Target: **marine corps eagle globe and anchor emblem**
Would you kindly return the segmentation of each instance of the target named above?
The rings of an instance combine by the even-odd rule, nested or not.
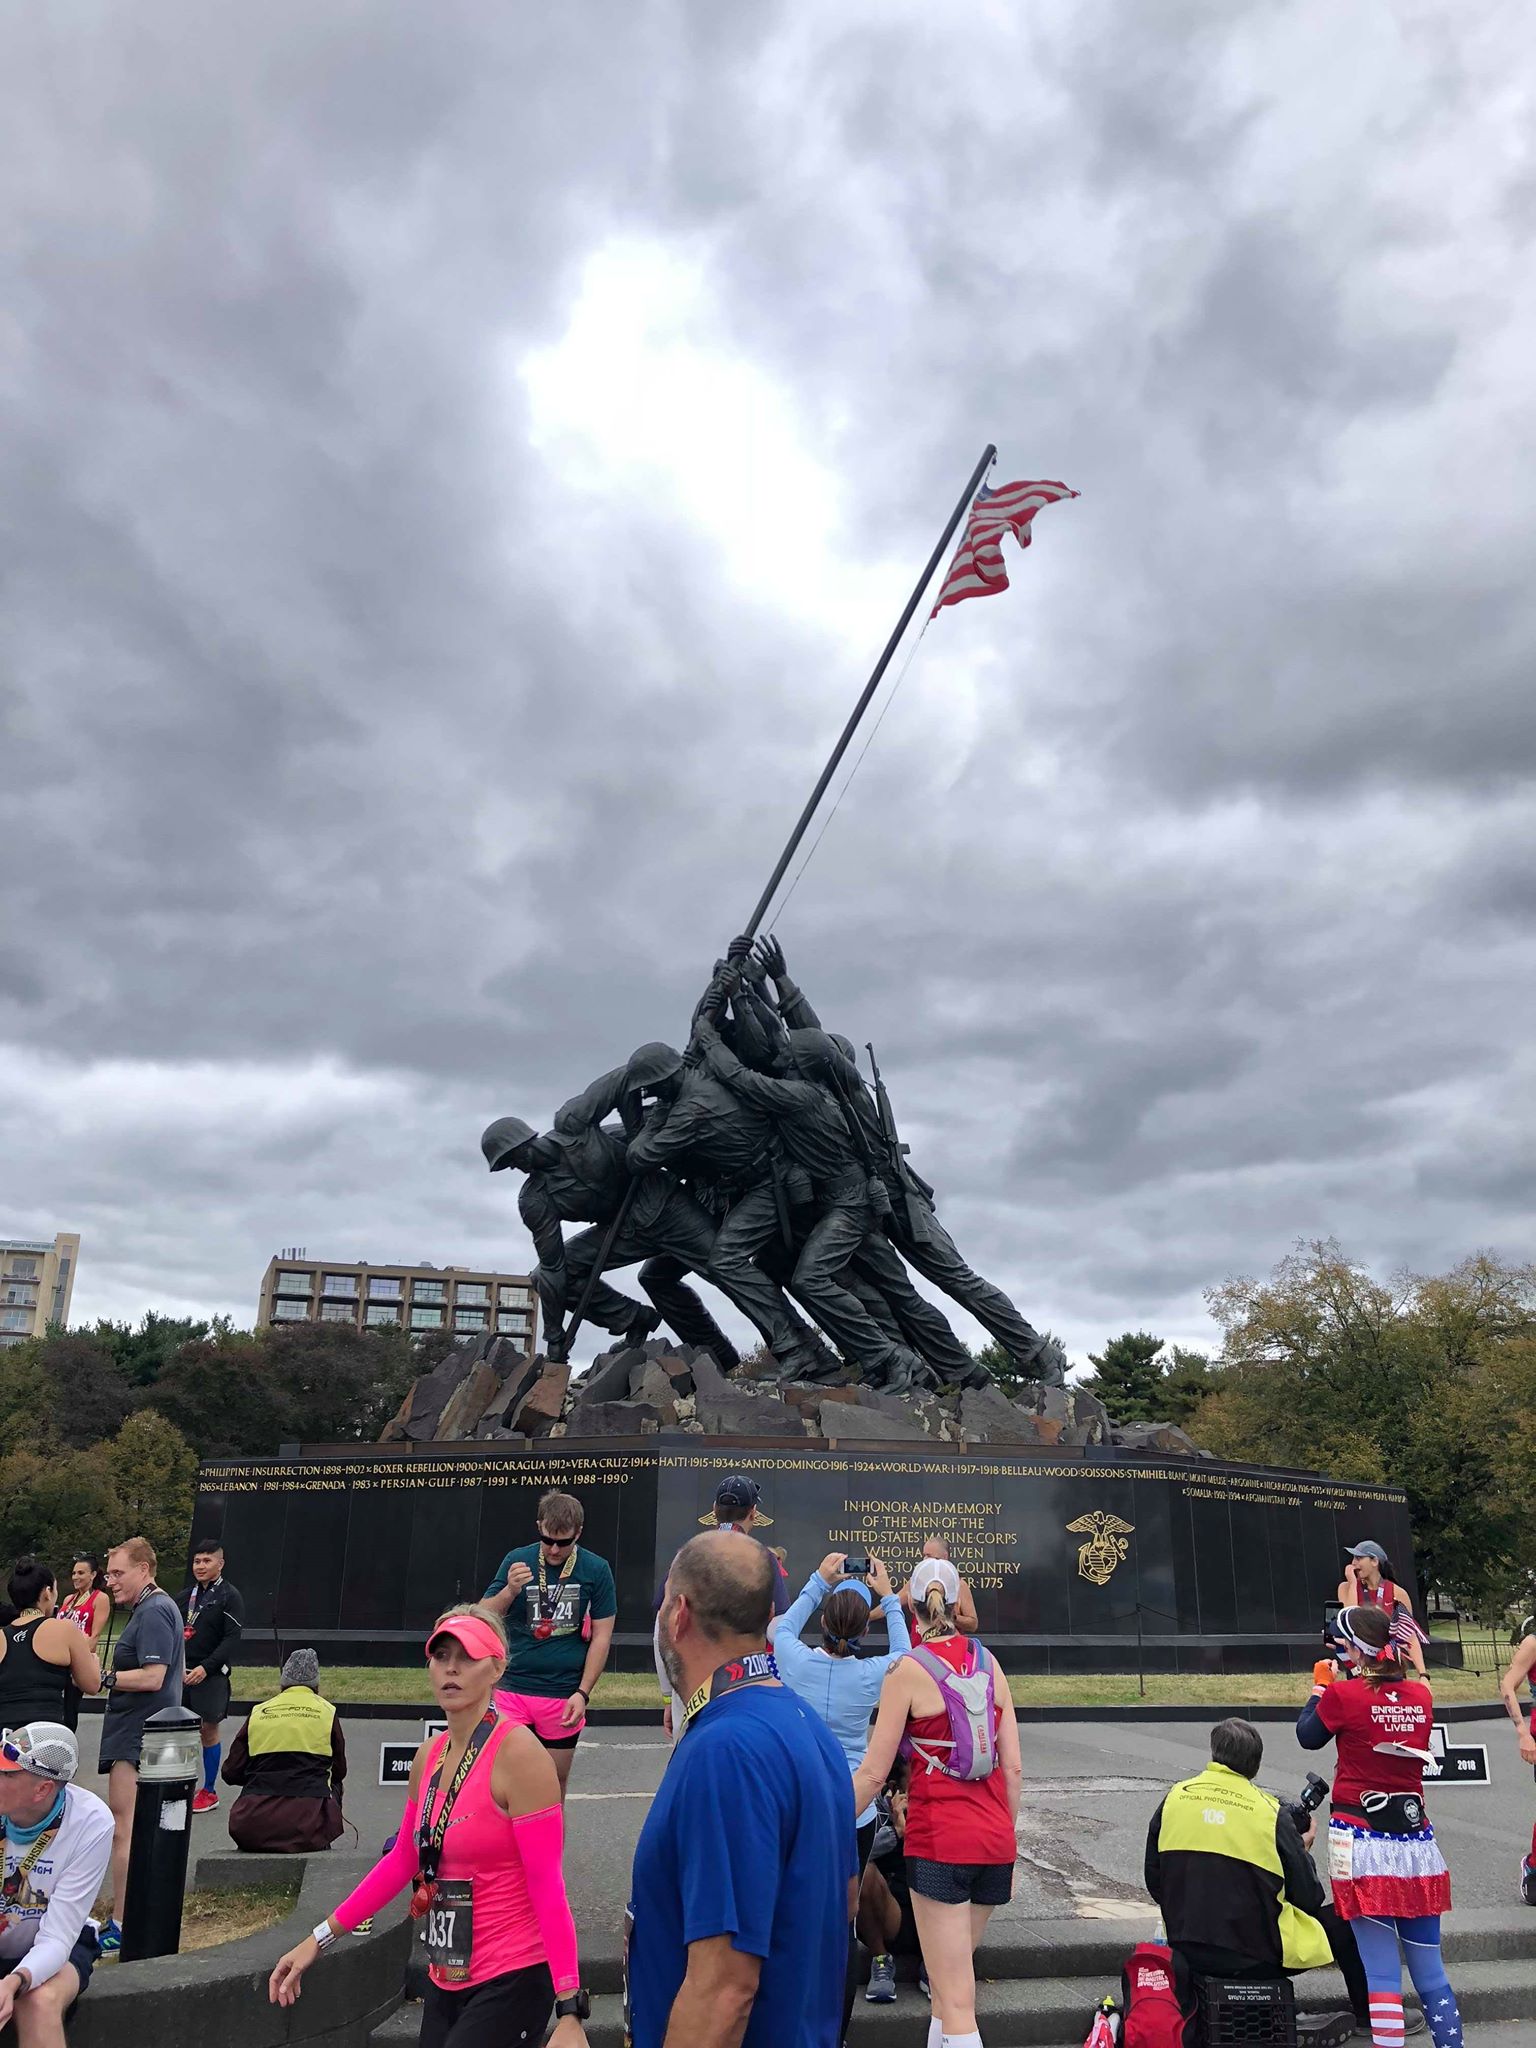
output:
[[[1127,1536],[1134,1531],[1134,1526],[1115,1515],[1100,1509],[1080,1516],[1066,1525],[1068,1532],[1085,1535],[1088,1539],[1078,1548],[1078,1574],[1097,1586],[1105,1586],[1128,1553]]]

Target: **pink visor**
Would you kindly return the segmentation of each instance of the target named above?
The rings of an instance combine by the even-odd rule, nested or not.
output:
[[[471,1615],[455,1615],[444,1620],[435,1627],[427,1640],[426,1649],[429,1656],[433,1645],[443,1636],[452,1636],[475,1659],[493,1659],[504,1663],[507,1650],[494,1628],[481,1618]]]

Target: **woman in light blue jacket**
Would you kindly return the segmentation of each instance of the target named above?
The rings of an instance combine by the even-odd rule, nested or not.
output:
[[[884,1562],[871,1556],[867,1578],[845,1576],[846,1553],[829,1553],[770,1634],[781,1678],[828,1726],[855,1772],[865,1757],[871,1716],[877,1707],[883,1682],[893,1663],[911,1648],[909,1629]],[[856,1657],[854,1648],[867,1631],[876,1600],[885,1618],[889,1649],[885,1656]],[[858,1818],[858,1855],[860,1880],[877,1828],[877,1809],[873,1802]],[[820,1608],[822,1645],[814,1650],[803,1645],[799,1634]],[[851,1960],[843,2023],[846,2035],[856,1980]]]

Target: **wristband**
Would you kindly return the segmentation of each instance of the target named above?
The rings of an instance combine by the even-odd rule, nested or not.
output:
[[[589,1706],[592,1698],[590,1692],[587,1688],[578,1685],[573,1692],[580,1694]]]
[[[328,1917],[320,1922],[313,1931],[312,1935],[321,1953],[333,1944],[336,1938],[335,1932]]]

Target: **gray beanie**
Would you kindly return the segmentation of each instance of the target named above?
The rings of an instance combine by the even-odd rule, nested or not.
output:
[[[299,1648],[290,1653],[281,1669],[280,1680],[282,1687],[303,1686],[316,1689],[319,1679],[319,1662],[317,1652],[312,1648]]]

